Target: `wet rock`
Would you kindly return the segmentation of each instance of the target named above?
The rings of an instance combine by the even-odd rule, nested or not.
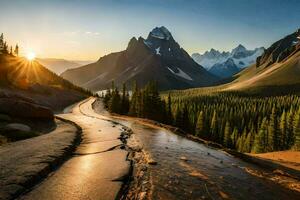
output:
[[[31,130],[32,129],[28,126],[24,124],[16,123],[12,123],[7,125],[4,127],[5,132],[6,131],[15,131],[30,132]]]

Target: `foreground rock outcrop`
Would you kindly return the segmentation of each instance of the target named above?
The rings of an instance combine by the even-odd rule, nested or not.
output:
[[[24,118],[37,118],[41,120],[52,120],[54,119],[54,115],[52,111],[48,108],[40,105],[25,101],[20,99],[6,98],[0,98],[0,113],[3,113],[13,117]]]

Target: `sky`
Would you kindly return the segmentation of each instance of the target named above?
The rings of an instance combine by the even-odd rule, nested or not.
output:
[[[20,44],[22,54],[32,51],[36,53],[38,57],[62,58],[74,60],[96,60],[100,57],[113,52],[124,50],[131,38],[141,36],[145,38],[154,27],[163,26],[168,28],[177,42],[190,54],[197,52],[202,53],[212,48],[224,51],[228,51],[240,44],[250,49],[263,46],[267,47],[282,37],[295,31],[300,27],[300,0],[167,0],[47,0],[0,0],[0,30],[11,45]]]

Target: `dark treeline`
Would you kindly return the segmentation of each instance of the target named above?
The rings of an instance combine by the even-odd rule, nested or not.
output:
[[[135,82],[133,85],[131,97],[129,97],[129,93],[126,88],[126,84],[123,84],[122,91],[121,93],[116,86],[115,88],[114,83],[112,83],[112,88],[105,93],[103,100],[105,106],[110,112],[144,118],[151,119],[165,123],[171,123],[171,112],[167,112],[168,108],[166,105],[165,101],[161,99],[155,82],[149,82],[144,88],[140,89]]]
[[[219,143],[228,148],[235,149],[241,152],[253,152],[258,153],[300,148],[300,97],[293,95],[270,97],[264,97],[244,96],[237,93],[220,93],[202,94],[198,96],[183,96],[179,93],[172,93],[172,96],[164,94],[162,99],[157,90],[155,83],[149,83],[145,88],[140,89],[134,84],[131,98],[123,85],[123,92],[120,94],[117,88],[113,86],[107,93],[104,98],[105,106],[112,112],[156,120],[160,122],[176,126],[189,133],[201,138]]]
[[[219,143],[229,148],[235,149],[241,152],[253,152],[258,153],[274,151],[291,149],[292,147],[298,149],[300,145],[300,97],[291,95],[274,97],[260,97],[242,96],[237,93],[223,93],[205,94],[194,97],[183,97],[172,94],[172,112],[175,116],[174,121],[174,125],[181,128],[186,131],[194,134],[199,137]]]

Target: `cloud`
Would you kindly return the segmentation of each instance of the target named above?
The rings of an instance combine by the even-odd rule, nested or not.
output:
[[[93,35],[97,36],[101,34],[99,32],[95,32],[87,31],[84,33],[88,35]]]

